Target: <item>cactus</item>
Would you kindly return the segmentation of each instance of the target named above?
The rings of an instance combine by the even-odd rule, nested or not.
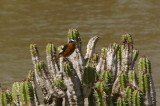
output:
[[[151,72],[151,65],[149,60],[144,56],[145,57],[141,57],[139,60],[139,67],[138,65],[139,71],[144,71],[142,72],[150,74]]]
[[[126,100],[122,97],[119,97],[117,101],[117,106],[126,106],[125,103],[126,105],[125,101]]]
[[[121,41],[123,42],[124,44],[129,44],[128,46],[133,46],[133,40],[130,34],[127,33],[126,34],[122,35]],[[130,44],[131,44],[131,45]]]
[[[142,92],[143,90],[143,93],[147,94],[145,93],[149,93],[150,89],[149,86],[150,88],[149,83],[149,75],[147,74],[142,73],[144,72],[140,72],[139,75],[139,87]]]
[[[98,81],[100,82],[97,82],[95,86],[96,87],[95,90],[96,88],[95,92],[97,103],[97,104],[101,106],[105,106],[105,100],[106,100],[105,96],[106,96],[103,89],[103,85],[105,85],[103,81]]]
[[[22,86],[23,85],[23,86],[22,89],[23,87],[23,92],[25,104],[30,105],[31,105],[31,104],[34,99],[34,95],[33,88],[31,82],[27,81],[21,83],[24,83],[19,85]],[[21,87],[20,86],[20,88],[21,88]]]
[[[54,81],[55,85],[56,86],[61,89],[64,90],[66,90],[66,85],[65,85],[63,80],[60,78]]]
[[[68,64],[70,63],[65,62],[63,65],[64,71],[68,77],[71,77],[72,75],[72,70],[71,72],[72,67]]]
[[[75,41],[81,44],[81,40],[80,35],[78,31],[79,30],[73,29],[69,29],[68,34],[68,38],[70,39],[77,40]]]
[[[106,85],[109,90],[109,92],[108,94],[107,92],[108,96],[111,91],[112,87],[112,75],[110,70],[105,70],[101,72],[99,80],[104,80],[104,81]]]
[[[95,106],[116,106],[114,105],[123,106],[136,106],[151,105],[156,106],[156,95],[151,73],[151,63],[148,58],[144,56],[139,59],[138,68],[138,72],[139,76],[137,77],[135,66],[134,66],[139,54],[139,51],[133,48],[133,41],[132,36],[127,33],[122,36],[120,44],[116,43],[111,44],[109,47],[102,47],[100,56],[95,53],[95,46],[100,37],[95,36],[90,39],[87,45],[86,54],[84,57],[81,50],[82,42],[79,32],[75,29],[69,29],[68,36],[68,40],[72,39],[76,40],[76,48],[72,55],[64,59],[63,57],[57,59],[57,50],[60,52],[64,46],[60,46],[56,50],[56,46],[52,43],[48,43],[46,47],[46,54],[47,66],[45,63],[40,57],[39,53],[38,48],[35,43],[30,45],[30,50],[34,67],[34,71],[30,71],[27,77],[27,79],[21,82],[15,82],[12,86],[12,92],[8,90],[1,90],[0,95],[0,105],[4,106],[8,105],[17,106],[25,105],[26,106],[36,106],[40,105],[37,95],[36,90],[36,81],[38,84],[42,92],[43,96],[44,104],[50,106],[63,106],[61,105],[70,106],[82,106],[86,105]]]
[[[142,92],[138,90],[136,90],[133,92],[132,99],[132,105],[135,106],[143,106],[144,104],[144,98]]]
[[[34,101],[34,91],[32,90],[34,90],[32,85],[30,81],[23,81],[25,82],[22,82],[18,83],[20,82],[15,82],[12,87],[12,95],[14,103],[16,103],[16,105],[28,105],[26,106],[30,105],[34,105],[35,104]]]
[[[93,61],[98,62],[99,56],[98,54],[94,54],[93,57]]]
[[[121,73],[120,71],[118,78],[120,85],[120,90],[123,91],[124,91],[128,84],[128,80],[126,72],[122,71]]]
[[[111,100],[111,96],[112,84],[112,76],[110,71],[109,70],[105,70],[101,72],[99,77],[99,81],[96,83],[95,88],[95,92],[97,100],[97,103],[100,105],[104,105],[105,106],[105,104],[110,105],[112,104],[110,98]]]
[[[133,102],[132,104],[132,98],[133,92],[135,89],[135,87],[134,86],[130,84],[126,89],[126,94],[125,98],[127,103],[129,103],[126,105],[131,106],[132,106]]]
[[[1,94],[0,92],[0,97],[2,101],[0,102],[2,105],[3,106],[7,106],[8,103],[8,105],[10,104],[12,106],[24,105],[29,106],[33,106],[35,105],[34,100],[34,94],[32,85],[30,81],[26,81],[22,82],[15,82],[12,87],[12,92],[8,90],[2,90]]]
[[[13,100],[11,93],[9,90],[4,89],[4,91],[3,89],[1,93],[0,94],[0,98],[1,102],[0,103],[3,105],[1,106],[6,106],[10,104],[12,104],[12,100]]]
[[[85,68],[84,71],[84,77],[83,78],[84,84],[89,84],[94,82],[95,80],[95,68],[91,66],[89,66]]]
[[[135,62],[137,60],[139,53],[139,51],[137,50],[133,50],[133,55],[132,60]]]
[[[135,71],[136,70],[129,70],[128,75],[128,83],[134,85],[135,86],[139,86],[137,85],[138,81],[137,83],[137,77]]]
[[[54,44],[50,43],[46,46],[46,51],[50,54],[55,54],[56,52],[56,48]]]
[[[108,49],[104,47],[101,49],[101,53],[104,59],[106,59],[107,50]]]
[[[12,86],[12,92],[13,102],[17,104],[18,106],[20,102],[19,98],[20,96],[20,95],[19,91],[20,92],[19,82],[14,82]]]
[[[122,52],[124,48],[124,46],[122,44],[119,48],[118,52],[117,53],[117,59],[119,62],[122,61]]]
[[[6,106],[7,104],[6,97],[4,93],[0,93],[0,98],[1,102],[0,103],[3,105],[1,106]]]

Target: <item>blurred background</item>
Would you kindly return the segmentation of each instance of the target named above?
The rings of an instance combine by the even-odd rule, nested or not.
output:
[[[144,0],[75,0],[21,0],[1,0],[0,3],[0,80],[3,88],[11,88],[13,81],[20,81],[24,79],[27,75],[28,71],[33,68],[33,67],[29,50],[29,45],[34,42],[39,48],[40,53],[41,57],[45,60],[45,47],[48,42],[53,42],[57,46],[67,43],[67,33],[69,28],[76,28],[79,30],[81,37],[83,41],[83,51],[85,54],[86,45],[88,41],[91,37],[95,35],[99,35],[100,39],[97,45],[96,53],[99,53],[99,51],[102,47],[114,42],[120,42],[121,35],[126,32],[130,33],[133,37],[134,41],[134,47],[140,51],[140,56],[147,56],[151,60],[152,66],[152,74],[156,89],[157,95],[157,104],[160,104],[160,72],[159,68],[160,64],[159,60],[160,58],[160,6],[160,0],[152,0],[148,1]]]

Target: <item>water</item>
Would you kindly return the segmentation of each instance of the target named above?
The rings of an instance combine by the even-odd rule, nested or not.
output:
[[[36,43],[39,47],[41,56],[45,59],[45,47],[48,42],[53,42],[57,46],[65,44],[67,41],[66,35],[69,28],[76,28],[80,31],[81,37],[83,41],[83,49],[85,53],[85,46],[91,37],[98,34],[100,37],[100,41],[98,42],[96,52],[102,47],[106,46],[115,41],[119,42],[120,37],[123,33],[127,32],[133,35],[135,47],[136,49],[140,50],[140,56],[146,55],[150,59],[152,63],[152,74],[156,89],[157,93],[157,104],[160,104],[160,81],[159,77],[160,73],[159,69],[160,63],[159,61],[160,57],[159,53],[160,53],[160,12],[160,1],[150,0],[151,1],[139,0],[105,0],[101,1],[95,0],[76,0],[76,2],[73,0],[35,0],[1,0],[0,3],[0,80],[2,83],[3,88],[10,88],[14,81],[21,81],[27,76],[28,70],[33,69],[29,48],[30,43]]]

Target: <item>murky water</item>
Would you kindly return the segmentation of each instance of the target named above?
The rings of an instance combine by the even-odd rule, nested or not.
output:
[[[146,55],[151,60],[152,64],[152,73],[157,93],[157,103],[160,104],[160,76],[159,78],[160,73],[159,69],[160,63],[159,61],[160,57],[159,53],[160,53],[160,1],[152,0],[148,1],[142,0],[105,0],[101,1],[91,0],[76,0],[76,2],[71,0],[18,0],[1,0],[0,3],[0,82],[2,82],[3,88],[7,88],[11,86],[14,81],[19,81],[23,79],[27,76],[28,70],[33,68],[30,55],[29,48],[29,43],[36,43],[40,50],[41,55],[45,60],[45,47],[48,42],[53,42],[57,46],[67,43],[66,35],[69,28],[77,28],[80,32],[84,47],[83,46],[83,50],[85,50],[87,42],[92,36],[97,34],[100,36],[100,40],[97,46],[97,52],[102,47],[110,44],[115,41],[119,42],[120,37],[123,33],[128,32],[133,35],[135,46],[140,52],[140,56]]]

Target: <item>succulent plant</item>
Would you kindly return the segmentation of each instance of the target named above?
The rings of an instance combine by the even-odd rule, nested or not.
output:
[[[128,75],[128,83],[133,85],[137,87],[138,85],[137,86],[138,81],[137,83],[137,78],[135,70],[129,70]]]
[[[65,85],[63,80],[60,78],[54,81],[55,85],[56,86],[61,89],[64,90],[66,89],[66,85]]]
[[[76,42],[80,42],[81,44],[81,40],[80,35],[77,29],[69,29],[68,34],[68,38],[71,39],[76,40]]]
[[[135,106],[143,106],[144,104],[144,100],[143,93],[142,92],[138,90],[134,90],[133,94],[132,95],[132,105]]]
[[[151,63],[148,58],[144,56],[139,59],[138,68],[138,77],[134,66],[139,54],[139,51],[133,48],[133,40],[131,35],[127,33],[122,36],[120,44],[116,43],[111,44],[109,47],[102,47],[100,57],[95,51],[95,47],[99,37],[95,36],[90,39],[88,43],[85,57],[81,49],[82,43],[78,30],[74,29],[69,29],[68,36],[68,40],[72,39],[76,40],[77,47],[71,56],[65,58],[61,57],[58,59],[56,59],[57,55],[57,50],[58,52],[62,50],[62,46],[59,46],[56,50],[56,46],[52,43],[48,43],[46,47],[46,56],[47,64],[42,60],[39,54],[38,48],[35,43],[30,45],[30,50],[34,67],[34,70],[29,72],[27,79],[21,82],[15,82],[12,86],[12,91],[2,89],[0,93],[0,103],[3,106],[10,105],[14,106],[18,105],[33,106],[39,106],[39,101],[37,96],[36,87],[36,81],[39,86],[42,92],[45,105],[52,106],[63,106],[61,105],[70,106],[82,106],[86,105],[93,106],[136,106],[151,105],[156,106],[156,95],[151,73]]]
[[[126,106],[125,99],[123,97],[119,97],[117,101],[117,106]]]
[[[118,79],[120,84],[120,90],[123,91],[124,91],[128,84],[128,80],[126,72],[122,71],[119,73]]]
[[[0,94],[0,98],[1,102],[0,103],[2,103],[3,106],[8,106],[6,105],[12,104],[12,99],[13,101],[12,95],[10,91],[6,89],[2,90]]]

